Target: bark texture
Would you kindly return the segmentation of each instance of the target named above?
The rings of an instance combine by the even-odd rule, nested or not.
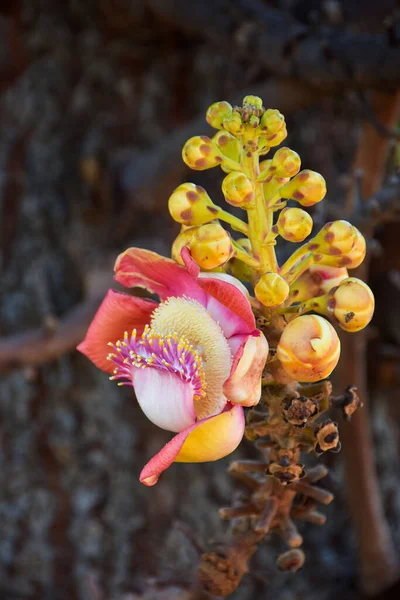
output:
[[[360,106],[348,92],[329,93],[350,86],[352,78],[323,60],[319,41],[322,29],[314,34],[308,18],[313,2],[276,2],[274,15],[268,2],[176,2],[115,0],[54,2],[47,0],[4,2],[0,9],[0,337],[0,598],[41,600],[201,600],[191,589],[199,555],[195,545],[223,537],[224,527],[218,516],[218,508],[229,503],[239,491],[225,472],[229,459],[206,465],[174,465],[155,488],[147,489],[137,482],[142,465],[168,440],[169,435],[148,423],[136,405],[131,391],[118,388],[73,349],[99,300],[111,282],[113,259],[129,245],[143,246],[166,254],[177,229],[167,215],[167,198],[175,186],[188,179],[204,185],[218,203],[216,171],[189,174],[180,159],[180,147],[188,136],[209,131],[201,117],[210,103],[220,98],[238,103],[244,93],[261,93],[266,105],[279,108],[288,116],[289,145],[302,155],[304,167],[321,171],[328,180],[330,207],[343,195],[359,130]],[[325,485],[337,495],[324,527],[303,527],[307,560],[303,571],[295,576],[277,572],[274,562],[281,549],[274,538],[255,555],[251,570],[233,600],[260,598],[330,600],[340,595],[348,600],[359,598],[355,583],[357,558],[352,527],[345,501],[340,457],[330,460],[333,474]],[[397,411],[389,420],[383,392],[375,396],[373,425],[377,450],[377,469],[394,543],[400,544],[400,509]],[[364,35],[378,36],[385,53],[384,68],[377,71],[363,52],[355,53],[370,65],[356,77],[358,87],[398,86],[399,50],[382,25],[379,31],[367,27]],[[346,56],[349,41],[361,33],[357,14],[352,14],[340,46]],[[392,358],[380,363],[392,387],[398,384]],[[253,458],[253,449],[244,442],[236,457]],[[317,27],[334,27],[322,10]],[[249,42],[254,20],[258,23],[255,48]],[[328,89],[309,85],[330,77]],[[286,44],[270,47],[281,31]],[[392,12],[391,2],[379,22]],[[328,35],[334,42],[340,34],[339,30]],[[371,9],[366,2],[366,22]]]

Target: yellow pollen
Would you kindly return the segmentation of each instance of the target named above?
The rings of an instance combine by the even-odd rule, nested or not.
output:
[[[202,359],[206,385],[206,396],[201,398],[195,397],[194,402],[195,411],[198,418],[203,418],[219,413],[227,401],[223,394],[223,384],[229,376],[232,362],[232,357],[228,343],[219,325],[202,305],[195,300],[183,297],[179,298],[173,297],[162,303],[153,313],[150,326],[152,332],[157,335],[166,336],[170,335],[174,340],[179,341],[178,347],[186,351],[196,351]],[[171,344],[170,339],[166,343]]]

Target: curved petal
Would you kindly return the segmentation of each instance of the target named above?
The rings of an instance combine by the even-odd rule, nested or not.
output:
[[[179,376],[167,371],[163,371],[150,367],[144,368],[134,368],[133,375],[134,388],[139,405],[149,420],[159,427],[168,431],[179,432],[195,423],[196,417],[193,401],[194,392],[191,383],[183,381]]]
[[[172,296],[178,297],[185,296],[195,299],[204,306],[206,305],[206,294],[197,284],[187,269],[170,259],[161,256],[154,252],[138,248],[130,248],[118,256],[115,265],[115,280],[127,287],[141,287],[159,295],[160,299],[164,300]]]
[[[131,332],[135,328],[140,336],[146,324],[150,322],[152,312],[157,308],[158,304],[153,301],[109,290],[95,315],[83,341],[78,345],[77,349],[86,356],[99,368],[109,373],[113,372],[115,366],[106,359],[109,353],[108,342],[114,343],[122,338],[125,331]]]
[[[198,284],[209,295],[207,301],[206,307],[214,319],[218,321],[227,338],[240,333],[251,333],[255,328],[255,318],[248,297],[248,293],[244,294],[237,284],[240,283],[232,277],[233,281],[226,279],[232,276],[220,274],[206,274],[209,276],[201,275],[198,280]]]
[[[268,355],[269,348],[268,343],[263,333],[257,331],[257,334],[249,336],[236,353],[233,363],[230,378],[225,382],[223,390],[225,394],[230,402],[240,404],[243,406],[253,406],[259,402],[261,395],[261,380],[262,374]]]
[[[116,281],[127,287],[143,287],[154,293],[158,294],[162,301],[172,296],[179,297],[185,296],[196,300],[208,310],[213,318],[218,321],[227,338],[240,333],[251,333],[255,328],[255,319],[247,296],[234,284],[224,278],[216,278],[214,274],[195,279],[198,272],[197,266],[190,257],[190,253],[184,252],[182,256],[188,268],[183,267],[175,262],[150,251],[137,248],[130,248],[118,257],[114,267]]]
[[[200,268],[191,256],[190,249],[186,246],[184,246],[181,251],[181,258],[186,268],[194,280],[197,280],[200,274]]]
[[[243,283],[239,280],[233,276],[227,273],[223,272],[200,272],[197,276],[201,279],[213,279],[225,282],[234,285],[247,299],[250,296],[249,291]]]
[[[156,455],[151,459],[143,469],[140,476],[140,481],[146,485],[151,486],[156,484],[161,473],[174,462],[206,462],[218,460],[234,451],[239,444],[243,436],[245,424],[242,406],[235,405],[231,409],[209,418],[199,421],[177,435]]]

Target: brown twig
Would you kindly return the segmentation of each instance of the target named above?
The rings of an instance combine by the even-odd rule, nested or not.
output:
[[[59,321],[53,318],[47,319],[42,327],[38,329],[0,339],[0,373],[4,374],[16,368],[31,367],[37,367],[46,362],[53,360],[74,349],[82,340],[91,321],[103,297],[95,297],[75,307]]]
[[[361,588],[369,595],[374,595],[387,588],[399,577],[395,564],[395,552],[385,518],[374,465],[373,448],[368,414],[366,407],[352,419],[351,427],[343,426],[341,434],[344,450],[344,461],[349,497],[349,504],[355,527],[359,546]],[[368,122],[364,126],[354,163],[354,169],[362,169],[364,176],[362,182],[362,192],[365,199],[377,193],[383,181],[389,150],[389,139],[379,134],[374,126]],[[366,363],[366,337],[364,332],[360,332],[355,335],[342,334],[342,356],[335,374],[337,382],[352,382],[357,386],[361,400],[367,405],[368,393],[365,367]],[[376,94],[374,108],[376,117],[385,128],[393,129],[400,117],[400,93],[392,95]],[[357,274],[362,280],[367,280],[368,268],[365,262],[359,269]]]

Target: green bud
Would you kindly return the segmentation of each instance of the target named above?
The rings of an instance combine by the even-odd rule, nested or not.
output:
[[[224,119],[223,124],[223,128],[234,135],[240,135],[243,133],[244,129],[242,118],[239,112],[233,112],[230,116]]]
[[[260,126],[260,132],[264,135],[272,135],[277,133],[285,126],[285,122],[284,117],[278,110],[274,109],[268,109],[263,115],[261,119]]]
[[[234,161],[239,162],[240,160],[241,146],[239,140],[234,136],[228,132],[223,130],[218,132],[213,136],[212,140],[216,145],[223,155]]]
[[[218,129],[223,129],[223,121],[228,118],[229,118],[232,113],[232,106],[228,102],[224,101],[220,101],[212,104],[208,109],[206,115],[206,120],[213,128]]]
[[[260,97],[256,96],[248,95],[247,97],[246,95],[242,102],[243,106],[248,105],[254,106],[255,108],[262,109],[263,105],[262,99]]]

